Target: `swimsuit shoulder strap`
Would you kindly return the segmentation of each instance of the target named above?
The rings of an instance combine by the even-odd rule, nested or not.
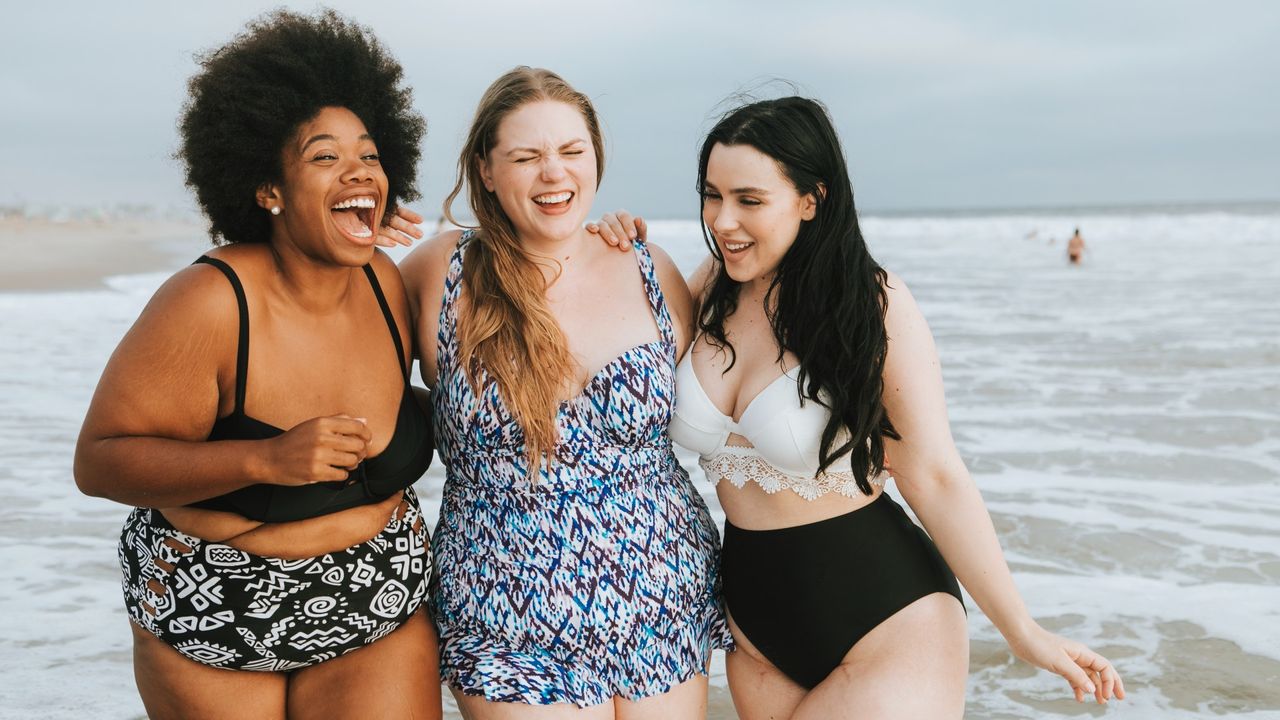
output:
[[[249,321],[247,301],[243,286],[234,270],[224,261],[207,256],[200,256],[192,264],[208,264],[220,270],[232,285],[237,301],[239,317],[239,327],[235,389],[234,413],[243,413],[247,382],[249,339]]]
[[[438,324],[437,346],[438,350],[438,367],[444,367],[444,360],[456,354],[457,336],[456,327],[457,321],[456,302],[460,294],[463,274],[463,264],[465,249],[477,234],[473,228],[464,231],[451,255],[444,287],[444,292]]]
[[[376,297],[383,315],[393,339],[398,361],[401,366],[403,374],[407,381],[409,375],[409,370],[406,364],[403,343],[395,319],[371,264],[366,264],[363,269],[367,278]]]
[[[644,241],[636,240],[633,245],[643,276],[647,298],[660,330],[662,340],[670,345],[674,351],[676,341],[673,322],[658,280],[652,257]]]

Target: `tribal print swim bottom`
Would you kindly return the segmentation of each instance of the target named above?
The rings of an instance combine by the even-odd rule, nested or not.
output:
[[[431,569],[428,538],[416,496],[411,489],[382,532],[368,541],[322,556],[292,560],[259,556],[222,544],[208,542],[175,530],[158,510],[135,508],[124,525],[118,549],[122,571],[125,604],[131,620],[190,659],[212,667],[241,670],[283,672],[307,667],[339,656],[380,639],[408,620],[423,602]]]

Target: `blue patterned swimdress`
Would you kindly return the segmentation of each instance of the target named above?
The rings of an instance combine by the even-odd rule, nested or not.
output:
[[[675,335],[645,244],[634,244],[649,301],[661,333],[661,340],[632,347],[600,370],[580,394],[562,404],[558,416],[560,443],[549,471],[543,465],[536,483],[530,482],[522,429],[504,405],[495,380],[481,372],[479,397],[473,392],[457,360],[456,303],[461,287],[463,253],[474,234],[464,234],[450,262],[438,335],[438,380],[433,392],[437,446],[448,472],[432,550],[437,563],[431,590],[432,614],[439,630],[442,678],[457,690],[493,701],[591,706],[620,697],[637,699],[662,693],[706,669],[712,649],[731,646],[719,591],[719,537],[706,507],[674,455],[667,429],[674,405]]]

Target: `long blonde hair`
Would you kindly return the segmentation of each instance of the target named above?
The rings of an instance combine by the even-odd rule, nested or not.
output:
[[[466,184],[470,203],[479,228],[464,257],[463,285],[468,297],[458,319],[459,362],[473,390],[478,391],[481,368],[496,381],[502,399],[524,431],[531,478],[536,478],[539,457],[546,452],[548,466],[558,443],[557,418],[562,388],[576,375],[577,364],[570,353],[563,332],[547,305],[545,293],[549,284],[538,260],[522,247],[513,224],[494,193],[485,188],[479,168],[497,142],[497,131],[503,119],[527,103],[546,100],[565,102],[580,111],[590,132],[597,166],[597,187],[604,168],[603,140],[594,108],[589,99],[550,70],[519,66],[499,77],[484,93],[458,160],[457,181],[444,203],[444,215],[457,226],[450,207]]]

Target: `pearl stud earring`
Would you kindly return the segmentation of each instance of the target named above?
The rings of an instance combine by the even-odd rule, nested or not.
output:
[[[281,212],[281,208],[278,206],[273,206],[270,210],[271,215],[279,216]]]

